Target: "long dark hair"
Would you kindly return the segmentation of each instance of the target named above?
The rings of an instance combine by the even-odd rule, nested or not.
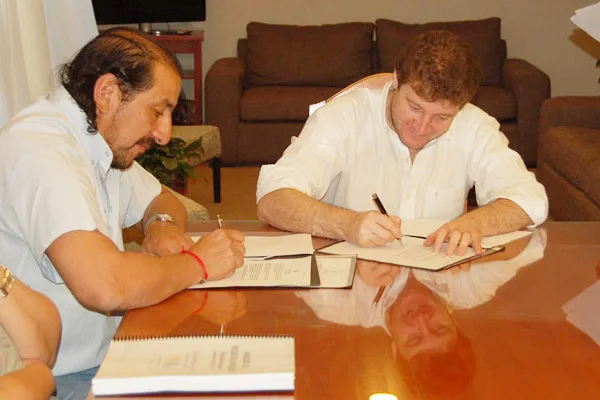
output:
[[[160,62],[176,71],[182,76],[182,68],[177,58],[164,47],[139,31],[132,29],[119,27],[104,31],[84,46],[69,63],[63,65],[60,71],[61,83],[71,95],[85,114],[88,124],[88,132],[93,133],[97,131],[96,118],[96,105],[94,99],[94,87],[98,78],[105,74],[110,73],[116,76],[125,101],[129,100],[136,94],[152,88],[154,84],[153,69],[155,63]]]

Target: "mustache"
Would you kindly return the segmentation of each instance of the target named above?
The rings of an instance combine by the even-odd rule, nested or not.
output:
[[[136,145],[139,145],[143,147],[147,150],[158,145],[156,144],[155,140],[151,137],[145,137],[136,142]]]

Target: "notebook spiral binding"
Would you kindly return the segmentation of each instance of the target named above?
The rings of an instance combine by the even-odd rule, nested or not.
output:
[[[113,338],[113,341],[121,342],[122,341],[130,341],[153,340],[175,340],[198,339],[225,339],[223,338],[232,339],[259,339],[263,338],[274,339],[289,339],[294,337],[290,335],[219,335],[213,334],[211,335],[192,335],[170,336],[148,335],[131,335]]]

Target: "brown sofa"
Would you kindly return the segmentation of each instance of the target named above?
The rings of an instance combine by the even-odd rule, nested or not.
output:
[[[513,148],[519,152],[529,166],[535,165],[537,158],[539,113],[542,101],[550,96],[550,80],[546,74],[525,60],[506,58],[506,42],[500,38],[500,18],[491,18],[483,20],[436,23],[412,25],[379,18],[375,23],[356,22],[317,26],[274,25],[252,22],[247,25],[247,38],[238,40],[238,57],[218,59],[208,71],[205,84],[206,123],[218,126],[221,132],[223,150],[221,160],[227,165],[272,163],[277,160],[290,142],[291,137],[299,134],[308,115],[308,106],[326,99],[347,85],[367,75],[378,72],[391,72],[396,57],[411,37],[425,30],[434,29],[446,29],[454,31],[472,44],[481,64],[483,74],[482,85],[472,101],[498,119]]]
[[[557,220],[600,220],[600,97],[567,96],[548,99],[543,103],[540,122],[540,134],[537,175],[540,182],[545,186],[549,200],[550,216]]]

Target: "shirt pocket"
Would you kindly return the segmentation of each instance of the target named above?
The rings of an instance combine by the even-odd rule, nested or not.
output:
[[[423,218],[431,218],[449,220],[453,219],[464,213],[465,208],[466,194],[465,190],[462,188],[446,188],[432,187],[427,190],[425,198],[425,205]]]

